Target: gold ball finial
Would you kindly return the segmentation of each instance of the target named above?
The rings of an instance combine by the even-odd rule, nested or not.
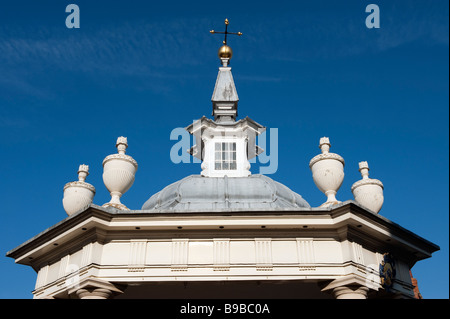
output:
[[[225,44],[219,48],[218,53],[219,58],[226,58],[231,59],[233,53],[232,48]]]

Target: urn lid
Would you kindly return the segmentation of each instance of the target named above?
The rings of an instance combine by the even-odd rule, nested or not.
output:
[[[90,190],[95,194],[95,190],[96,191],[94,186],[84,181],[89,174],[89,166],[84,164],[83,164],[79,166],[78,173],[78,181],[74,181],[72,182],[66,183],[63,189],[64,190],[65,190],[70,187],[82,187],[86,188]]]
[[[109,161],[115,159],[123,160],[129,162],[137,169],[138,165],[136,161],[130,156],[125,154],[126,150],[128,146],[127,141],[127,137],[120,136],[122,137],[118,137],[116,144],[117,150],[118,150],[118,154],[112,154],[108,156],[104,159],[102,164],[103,166]]]
[[[319,148],[321,149],[322,153],[317,155],[310,160],[309,166],[310,168],[316,163],[321,160],[328,159],[332,159],[340,161],[343,165],[345,165],[345,161],[344,160],[340,155],[333,153],[329,153],[329,150],[331,145],[328,137],[323,137],[320,139]]]
[[[362,179],[356,182],[352,185],[351,189],[352,193],[357,187],[364,185],[377,185],[384,189],[383,183],[380,180],[374,179],[369,178],[369,169],[368,162],[366,161],[361,161],[363,162],[359,162],[359,170],[362,176]]]

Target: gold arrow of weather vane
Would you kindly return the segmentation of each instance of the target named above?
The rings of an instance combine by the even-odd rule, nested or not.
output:
[[[225,30],[224,32],[214,31],[216,30],[211,30],[210,33],[213,34],[217,33],[220,34],[224,34],[225,36],[223,43],[225,46],[227,43],[227,35],[230,34],[241,36],[243,34],[240,32],[228,32],[228,30],[227,30],[229,22],[228,19],[225,19]]]

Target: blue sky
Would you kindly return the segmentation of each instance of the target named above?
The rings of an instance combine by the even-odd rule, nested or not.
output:
[[[308,163],[319,151],[319,137],[328,136],[332,144],[331,151],[340,154],[346,161],[344,182],[336,197],[342,201],[353,199],[350,188],[359,178],[358,161],[369,161],[371,177],[383,181],[385,202],[380,214],[442,248],[431,258],[417,263],[412,270],[419,283],[419,288],[424,298],[448,298],[449,196],[449,92],[449,20],[448,1],[352,1],[228,1],[226,6],[216,1],[94,1],[18,0],[0,4],[0,127],[2,208],[0,214],[1,250],[3,254],[66,217],[62,204],[63,185],[76,179],[78,164],[89,164],[91,173],[86,180],[98,189],[93,203],[101,205],[111,199],[102,181],[102,159],[115,151],[117,136],[128,136],[128,153],[140,163],[134,184],[121,201],[132,209],[139,209],[149,197],[170,183],[201,171],[199,163],[175,164],[170,161],[170,133],[174,128],[187,126],[194,120],[211,114],[211,98],[219,64],[217,52],[223,37],[209,34],[209,29],[222,30],[225,17],[230,20],[230,31],[242,31],[244,36],[228,38],[234,53],[231,64],[239,96],[239,118],[247,116],[268,128],[278,128],[278,171],[270,176],[300,194],[313,206],[321,205],[326,198],[314,185]],[[11,258],[1,257],[0,298],[31,298],[37,276],[31,268],[15,264]],[[66,6],[75,2],[81,10],[79,30],[65,28]],[[381,25],[379,29],[366,29],[366,5],[376,3],[380,9]],[[251,170],[258,174],[258,163]]]

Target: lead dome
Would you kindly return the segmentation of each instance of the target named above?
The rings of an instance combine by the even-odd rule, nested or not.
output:
[[[142,210],[163,210],[186,211],[213,210],[246,209],[272,209],[295,208],[310,208],[310,205],[298,194],[294,192],[284,185],[264,175],[255,174],[247,177],[203,177],[199,175],[192,175],[182,179],[166,187],[159,192],[150,197],[142,206]]]

